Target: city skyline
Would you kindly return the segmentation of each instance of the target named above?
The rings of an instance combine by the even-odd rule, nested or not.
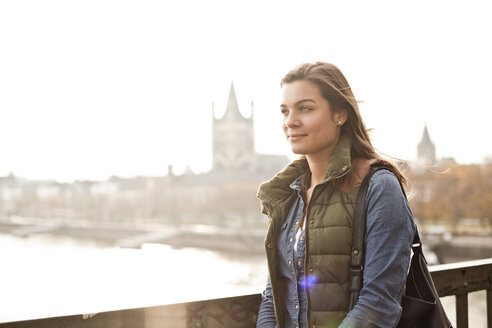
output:
[[[138,174],[124,176],[115,174],[111,174],[106,177],[100,178],[85,178],[66,180],[61,180],[49,177],[37,179],[18,175],[13,171],[8,172],[6,175],[0,176],[0,178],[11,176],[27,180],[63,183],[72,183],[78,181],[108,181],[114,179],[132,179],[145,178],[164,177],[170,174],[179,176],[182,175],[197,175],[209,173],[213,170],[213,163],[209,163],[211,164],[209,168],[202,171],[193,171],[188,163],[183,167],[178,168],[178,171],[174,166],[170,164],[159,174],[152,175]],[[432,166],[442,164],[447,165],[451,162],[455,161],[454,157],[433,157],[433,162],[431,157],[424,156],[423,158],[419,157],[418,153],[422,143],[431,142],[435,150],[435,145],[432,141],[426,125],[425,124],[423,131],[423,135],[415,147],[417,156],[413,159],[410,160],[393,157],[387,154],[383,154],[383,156],[390,156],[390,160],[397,161],[401,160],[413,164]],[[292,154],[263,154],[256,152],[256,155],[281,155],[279,156],[286,155],[287,158],[294,159],[300,155]],[[490,157],[486,157],[483,160],[484,165],[490,161]],[[459,164],[483,164],[481,163],[456,163]],[[213,158],[213,151],[211,146],[211,158]]]
[[[280,96],[279,81],[288,70],[301,63],[321,60],[334,63],[344,72],[360,104],[361,113],[378,151],[405,160],[417,160],[417,146],[426,123],[438,158],[453,157],[459,164],[479,163],[492,154],[487,141],[492,139],[490,100],[488,95],[492,87],[492,50],[486,41],[492,26],[487,3],[478,1],[463,3],[440,1],[417,1],[407,5],[386,1],[367,3],[363,1],[344,2],[306,1],[301,7],[294,2],[269,2],[251,1],[247,3],[220,1],[166,4],[158,1],[149,1],[144,4],[135,1],[121,2],[110,0],[69,3],[53,0],[40,3],[35,1],[0,2],[0,119],[3,124],[0,130],[0,177],[12,172],[19,177],[68,181],[89,179],[103,180],[113,175],[124,177],[164,175],[171,164],[179,175],[189,166],[196,173],[206,172],[212,167],[212,102],[218,118],[225,112],[230,82],[234,82],[240,111],[247,118],[253,101],[255,149],[259,154],[286,154],[293,158],[280,128],[281,116],[278,107]]]

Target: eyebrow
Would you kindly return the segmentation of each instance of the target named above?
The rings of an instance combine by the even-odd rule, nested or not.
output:
[[[294,104],[295,106],[296,107],[305,102],[311,102],[316,103],[316,101],[315,100],[310,98],[305,98],[307,99],[302,99],[298,101]],[[280,107],[288,107],[284,104],[281,104]]]

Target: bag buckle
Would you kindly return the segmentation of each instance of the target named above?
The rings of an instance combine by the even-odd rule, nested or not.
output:
[[[363,271],[363,265],[354,265],[356,266],[351,265],[350,267],[350,271],[353,272],[359,272]]]

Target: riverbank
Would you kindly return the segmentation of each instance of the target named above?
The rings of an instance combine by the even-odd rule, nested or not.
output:
[[[113,222],[82,220],[75,221],[55,219],[11,217],[0,221],[0,233],[10,235],[21,238],[40,237],[64,239],[68,238],[92,245],[99,245],[105,247],[115,247],[140,249],[142,245],[151,243],[168,245],[176,249],[190,247],[218,251],[233,254],[247,254],[264,255],[264,242],[267,226],[259,227],[227,226],[165,223],[154,221]],[[465,234],[449,235],[445,238],[423,232],[421,237],[426,248],[426,254],[430,264],[449,263],[487,258],[492,258],[492,240],[491,236]]]
[[[0,233],[21,238],[37,237],[66,238],[77,240],[83,243],[107,247],[140,248],[145,244],[152,243],[169,245],[176,248],[192,247],[234,253],[242,253],[263,254],[264,250],[263,241],[267,228],[224,227],[192,224],[178,225],[149,222],[115,223],[88,221],[67,221],[33,218],[13,217],[8,220],[0,220]]]

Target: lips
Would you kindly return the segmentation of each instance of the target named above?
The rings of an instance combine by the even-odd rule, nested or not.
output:
[[[294,141],[301,139],[306,136],[308,135],[306,134],[289,134],[288,136],[289,140]]]

